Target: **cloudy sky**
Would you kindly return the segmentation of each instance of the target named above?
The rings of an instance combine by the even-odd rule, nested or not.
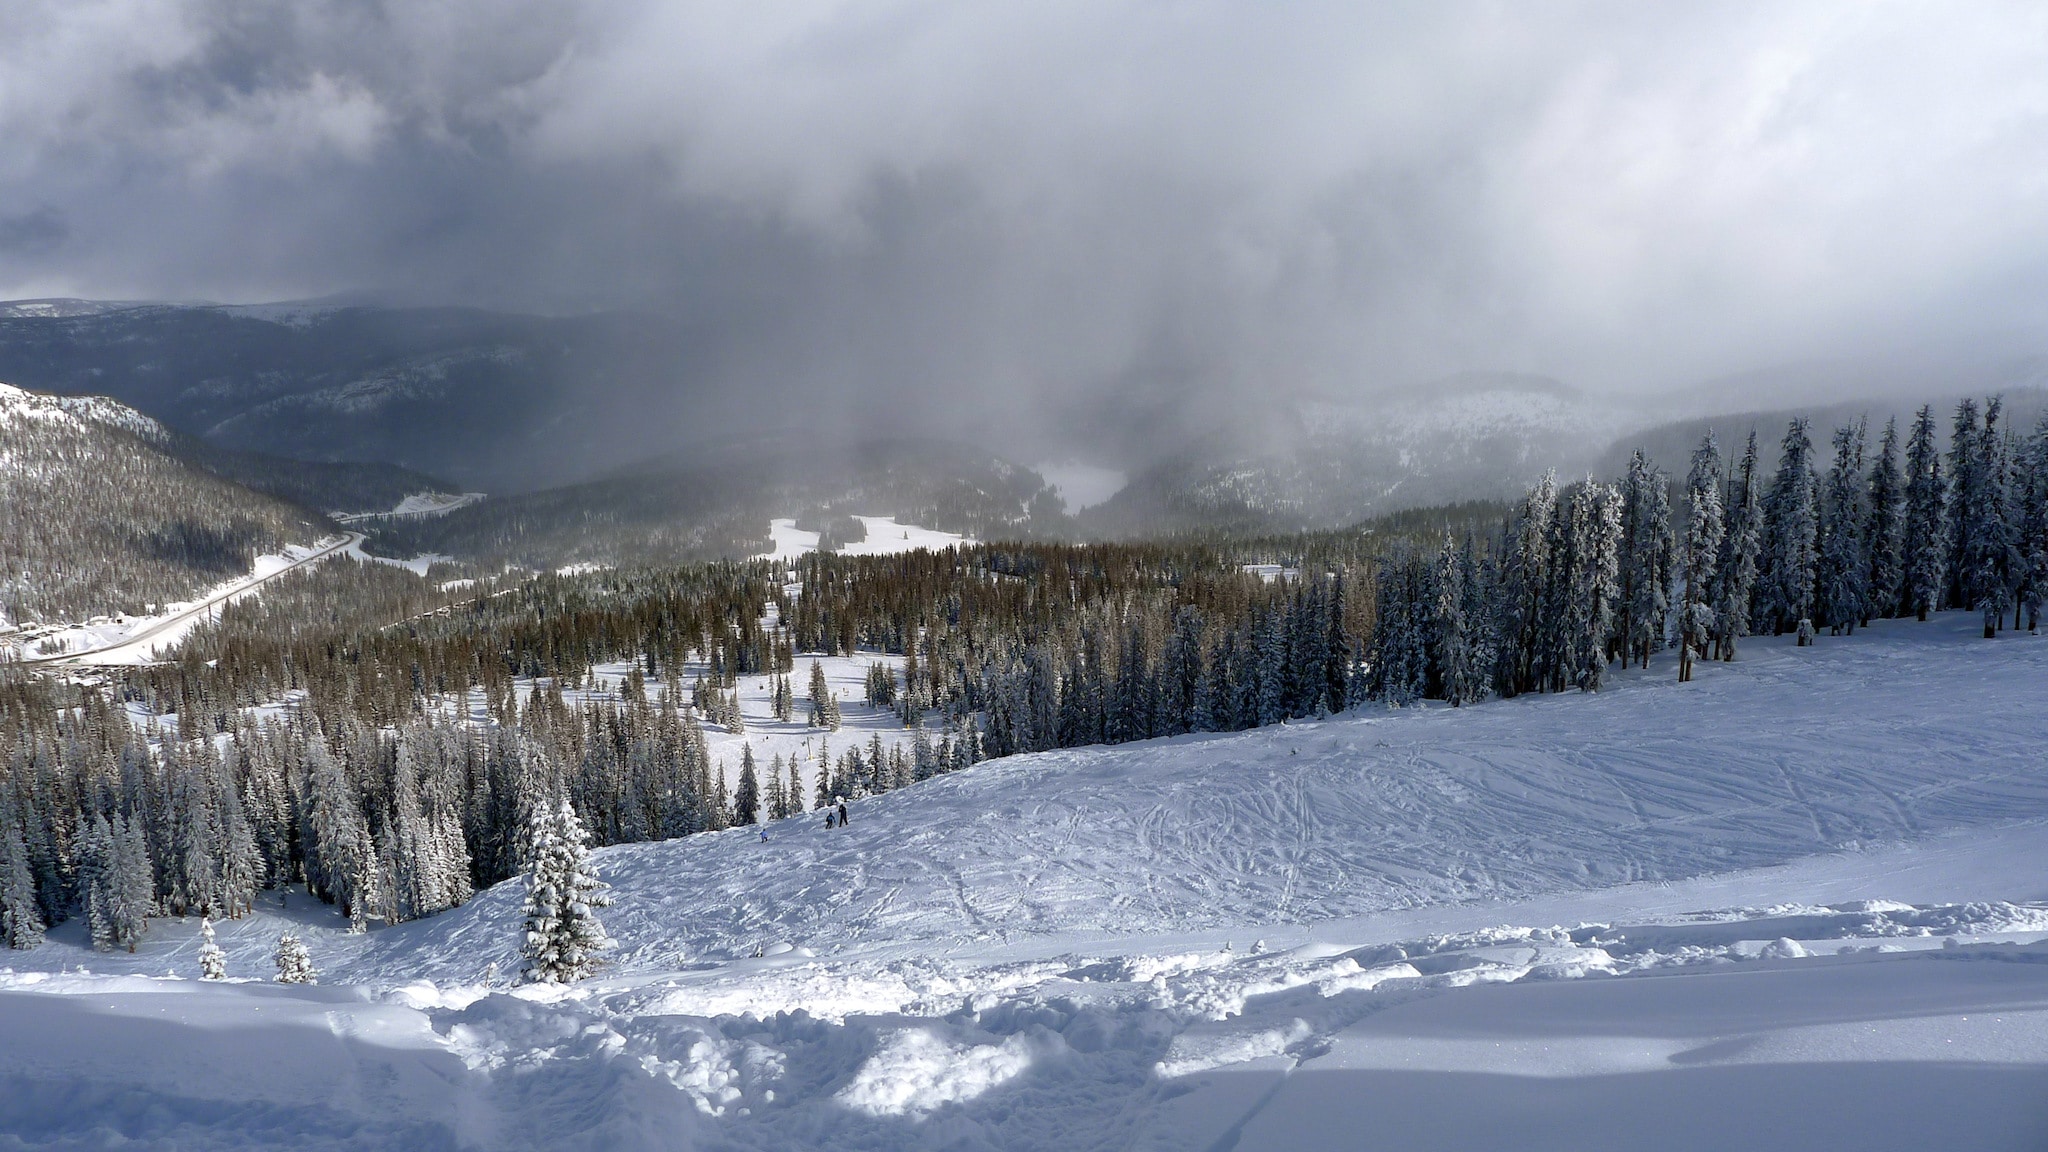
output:
[[[627,306],[688,315],[723,338],[733,371],[938,399],[959,390],[1083,401],[1100,390],[1242,397],[1272,388],[1367,394],[1470,368],[1543,372],[1597,389],[1661,388],[1782,361],[1932,346],[2027,350],[2048,313],[2048,6],[1951,3],[1609,4],[838,0],[13,0],[0,6],[0,294],[261,301],[349,291],[550,311]]]

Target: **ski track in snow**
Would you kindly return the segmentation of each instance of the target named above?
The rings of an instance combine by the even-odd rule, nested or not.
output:
[[[518,885],[502,885],[452,913],[355,937],[304,894],[219,929],[234,977],[263,977],[281,924],[307,935],[324,987],[156,978],[195,970],[196,922],[158,921],[136,957],[86,952],[75,920],[0,974],[0,1146],[717,1149],[1346,1149],[1355,1147],[2037,1149],[2048,1144],[2048,714],[2048,645],[2033,637],[1972,640],[1975,619],[1953,616],[1799,648],[1763,639],[1683,687],[1659,664],[1600,693],[1355,715],[1246,733],[1014,757],[853,805],[853,827],[829,833],[810,818],[776,824],[766,846],[749,830],[599,851],[617,947],[606,975],[567,989],[480,986],[486,964],[514,971]]]
[[[1959,616],[1920,628],[1904,623],[1804,651],[1768,638],[1749,642],[1742,663],[1710,667],[1694,685],[1678,685],[1656,668],[1597,694],[1530,697],[1472,707],[1377,711],[1226,736],[1196,736],[1010,758],[852,805],[852,827],[828,832],[810,816],[777,823],[765,845],[749,830],[607,849],[598,856],[619,903],[611,918],[620,971],[641,971],[675,956],[723,957],[769,943],[913,953],[1003,943],[1311,922],[1409,907],[1693,876],[2048,813],[2041,686],[2048,683],[2048,644],[2024,635],[1972,645]],[[420,974],[465,979],[489,957],[510,964],[513,890],[506,886],[453,914],[383,932],[360,962],[366,980]],[[501,940],[488,956],[448,943],[480,920]],[[998,916],[962,916],[965,907],[1002,910]],[[716,879],[679,887],[677,875]]]

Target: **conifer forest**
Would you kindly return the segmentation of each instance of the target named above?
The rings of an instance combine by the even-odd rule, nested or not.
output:
[[[1543,480],[1496,516],[1472,506],[1341,531],[1262,539],[1209,535],[1120,544],[995,543],[865,558],[814,552],[799,559],[483,579],[445,589],[400,568],[340,563],[292,574],[194,633],[171,660],[71,682],[0,669],[0,929],[13,948],[33,947],[50,924],[84,916],[97,947],[132,950],[156,915],[238,918],[262,890],[300,884],[361,927],[431,916],[520,871],[538,825],[565,819],[597,846],[663,839],[793,816],[1016,753],[1265,726],[1361,708],[1598,690],[1611,671],[1672,648],[1681,680],[1737,656],[1744,638],[1762,632],[1820,645],[1880,618],[1919,618],[1952,607],[1981,615],[1984,634],[2037,627],[2048,576],[2048,427],[2009,429],[1997,399],[1959,404],[1944,427],[1924,406],[1907,426],[1786,427],[1766,467],[1755,431],[1737,444],[1706,436],[1680,478],[1651,467],[1639,451],[1615,479]],[[771,679],[777,716],[792,717],[808,670],[802,708],[826,752],[807,796],[796,766],[714,763],[704,732],[741,723],[732,690],[740,677]],[[917,736],[908,749],[851,741],[829,752],[842,705],[807,656],[899,655],[869,667],[862,704],[891,709]],[[631,672],[592,692],[596,665],[625,660]]]

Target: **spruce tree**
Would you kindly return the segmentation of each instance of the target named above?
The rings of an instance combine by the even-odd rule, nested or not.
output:
[[[1902,610],[1925,622],[1933,611],[1944,607],[1947,583],[1947,487],[1935,438],[1935,425],[1931,407],[1923,406],[1916,415],[1906,457],[1905,514],[1901,529],[1902,587]]]
[[[1896,417],[1887,420],[1869,482],[1867,515],[1862,538],[1869,557],[1863,618],[1865,623],[1874,616],[1893,617],[1902,614],[1903,565],[1902,546],[1904,493],[1899,473],[1899,449]]]
[[[277,982],[289,984],[317,984],[317,974],[312,964],[309,951],[299,937],[295,933],[286,932],[280,936],[275,955],[276,976]]]
[[[759,821],[758,812],[761,795],[755,760],[749,743],[743,746],[740,775],[733,796],[733,811],[732,824],[736,826],[754,825]]]
[[[31,949],[41,944],[44,938],[45,922],[38,903],[25,840],[16,822],[10,818],[4,806],[0,806],[0,938],[11,948],[21,950]]]
[[[1732,481],[1726,506],[1727,526],[1724,534],[1716,609],[1716,657],[1723,661],[1734,661],[1739,639],[1749,634],[1754,610],[1754,592],[1761,546],[1762,514],[1761,510],[1756,433],[1750,430],[1739,476]]]
[[[226,955],[216,942],[216,935],[210,918],[202,917],[200,933],[201,943],[197,957],[202,979],[215,981],[226,980]]]
[[[1721,493],[1724,485],[1720,453],[1714,436],[1710,431],[1694,454],[1687,480],[1687,523],[1682,552],[1684,590],[1679,619],[1680,667],[1680,682],[1691,680],[1695,656],[1705,656],[1713,634],[1719,560],[1724,531]]]
[[[2019,601],[2026,613],[2026,627],[2031,633],[2038,629],[2043,601],[2048,598],[2048,412],[2044,412],[2032,436],[2027,440],[2016,475],[2021,569]]]
[[[569,801],[563,797],[551,808],[535,812],[530,840],[534,850],[526,872],[524,915],[524,978],[531,983],[569,983],[584,979],[596,970],[600,952],[611,945],[595,912],[610,903],[587,860],[587,836]]]
[[[1864,426],[1861,421],[1837,429],[1834,436],[1834,458],[1823,493],[1819,518],[1816,575],[1816,625],[1825,624],[1832,634],[1851,633],[1867,614],[1867,585],[1870,563],[1863,536],[1865,523]]]
[[[1782,636],[1813,616],[1817,534],[1815,483],[1811,462],[1812,448],[1805,417],[1792,420],[1781,445],[1780,465],[1764,506],[1763,586],[1766,616],[1774,633]]]

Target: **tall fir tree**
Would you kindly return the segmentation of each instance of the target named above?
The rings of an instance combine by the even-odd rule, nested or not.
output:
[[[1864,528],[1867,517],[1864,466],[1865,441],[1864,424],[1860,421],[1836,429],[1833,442],[1834,457],[1821,498],[1816,569],[1816,625],[1826,625],[1832,634],[1851,634],[1867,613],[1867,585],[1870,563],[1864,540]]]
[[[1716,607],[1715,656],[1724,662],[1735,660],[1739,639],[1750,634],[1754,596],[1761,546],[1762,519],[1757,438],[1753,428],[1749,434],[1738,477],[1732,478],[1726,505],[1727,526],[1724,533]]]
[[[754,757],[750,743],[743,745],[740,774],[733,795],[733,809],[732,824],[736,826],[754,825],[758,822],[761,791]]]
[[[1899,472],[1899,449],[1897,419],[1888,418],[1871,471],[1867,493],[1867,515],[1862,538],[1869,557],[1863,618],[1865,623],[1874,616],[1895,617],[1902,614],[1904,575],[1903,553],[1904,491]]]
[[[1769,628],[1778,636],[1795,630],[1801,621],[1813,616],[1817,550],[1817,518],[1811,442],[1805,417],[1792,420],[1782,441],[1779,468],[1764,503],[1764,538],[1760,584],[1764,594],[1762,608]]]
[[[1724,534],[1722,494],[1724,486],[1723,467],[1717,442],[1711,430],[1693,454],[1687,479],[1686,498],[1687,520],[1682,551],[1684,589],[1679,618],[1680,667],[1679,680],[1692,680],[1694,658],[1704,656],[1713,638],[1722,539]]]
[[[1901,610],[1923,621],[1946,604],[1947,574],[1947,486],[1935,437],[1936,429],[1931,407],[1923,406],[1916,414],[1906,456],[1905,513],[1901,528],[1902,594]]]
[[[572,983],[593,974],[610,942],[596,913],[608,904],[605,888],[588,864],[587,834],[567,797],[535,813],[529,838],[534,850],[526,871],[524,915],[524,978],[531,983]]]

